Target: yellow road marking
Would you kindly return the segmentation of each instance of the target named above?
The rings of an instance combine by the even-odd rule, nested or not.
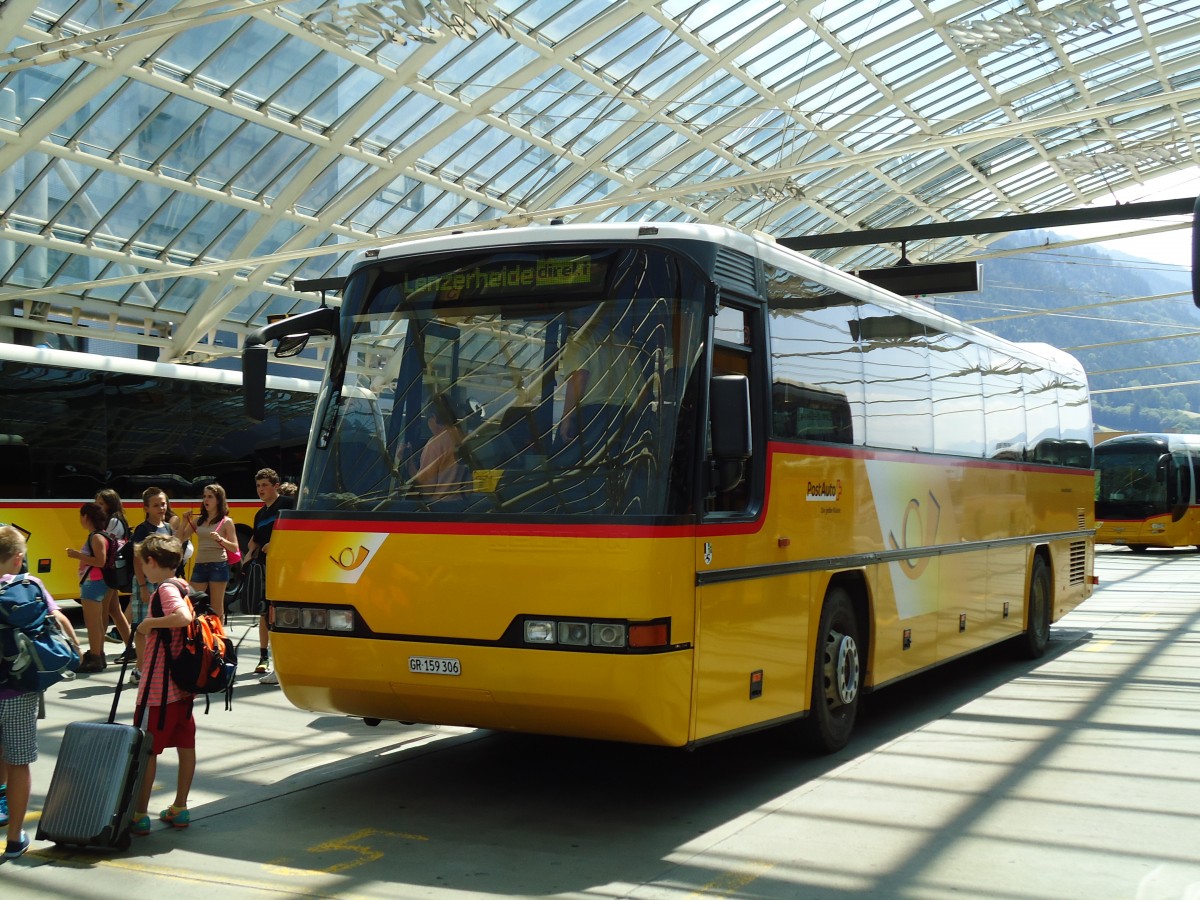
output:
[[[213,875],[202,872],[126,859],[121,859],[82,851],[48,850],[34,851],[28,855],[62,866],[85,868],[101,866],[159,877],[165,877],[183,881],[223,885],[291,896],[295,896],[295,885],[228,874]],[[306,848],[308,854],[343,852],[352,854],[353,858],[321,868],[305,868],[291,865],[291,859],[284,857],[262,865],[267,874],[293,879],[327,878],[382,858],[386,854],[367,844],[367,839],[382,837],[413,841],[429,841],[428,836],[371,829],[365,829]],[[328,894],[305,892],[308,897],[347,897],[341,888],[331,886]]]
[[[760,861],[751,864],[759,870],[755,872],[724,872],[717,878],[704,885],[697,891],[691,893],[688,897],[709,897],[714,896],[725,897],[730,893],[735,893],[757,880],[773,868],[777,862]]]
[[[125,859],[120,859],[81,852],[77,853],[47,850],[30,852],[29,856],[40,858],[61,866],[65,865],[85,868],[106,867],[161,878],[168,878],[192,883],[228,886],[287,896],[296,896],[296,886],[224,873],[219,875]],[[338,886],[330,886],[328,893],[306,892],[307,897],[348,897]],[[294,869],[279,872],[296,877],[318,875],[325,873]]]
[[[341,873],[384,857],[384,853],[366,844],[364,839],[374,837],[385,837],[416,841],[429,841],[428,837],[421,835],[386,831],[375,829],[364,829],[347,836],[326,841],[305,849],[307,853],[314,854],[345,851],[356,855],[354,859],[334,864],[324,868],[312,869],[299,869],[291,866],[289,857],[283,857],[263,865],[267,871],[287,875],[316,876]]]

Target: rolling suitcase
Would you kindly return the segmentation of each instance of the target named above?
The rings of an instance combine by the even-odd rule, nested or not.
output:
[[[128,663],[122,666],[108,723],[71,723],[66,728],[37,830],[36,838],[66,845],[128,848],[131,841],[130,825],[133,807],[151,749],[152,737],[140,728],[115,723],[116,711]]]

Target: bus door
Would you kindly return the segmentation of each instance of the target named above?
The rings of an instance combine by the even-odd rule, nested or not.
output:
[[[777,560],[778,540],[764,530],[767,402],[763,318],[759,306],[722,300],[714,322],[706,440],[704,507],[697,548],[697,625],[693,739],[698,740],[796,712],[803,691],[806,663],[795,650],[803,646],[807,630],[800,591],[808,576],[770,576],[766,567]],[[743,392],[749,413],[749,430],[744,436],[745,459],[730,445],[737,401],[730,398]]]
[[[1197,517],[1187,515],[1194,504],[1194,483],[1190,455],[1187,450],[1176,450],[1171,453],[1166,463],[1167,499],[1174,527],[1180,530],[1180,544],[1195,544],[1200,542],[1200,532],[1195,521]]]

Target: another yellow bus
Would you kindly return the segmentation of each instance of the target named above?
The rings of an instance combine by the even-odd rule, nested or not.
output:
[[[248,340],[243,364],[251,403],[274,339],[285,354],[299,352],[309,337],[331,337],[327,377],[318,405],[296,511],[282,514],[273,536],[268,576],[276,666],[287,697],[299,707],[360,717],[471,726],[682,747],[787,722],[817,747],[833,751],[849,740],[862,693],[1010,638],[1032,657],[1045,652],[1050,624],[1091,594],[1094,536],[1090,406],[1084,374],[1075,360],[1047,346],[1016,346],[756,237],[712,226],[632,223],[500,230],[417,241],[367,253],[351,268],[340,303],[269,326]]]
[[[1127,546],[1138,554],[1150,548],[1173,548],[1200,545],[1200,512],[1196,492],[1196,471],[1200,461],[1200,435],[1164,434],[1126,434],[1109,439],[1095,446],[1097,542]]]
[[[175,512],[198,508],[204,485],[220,481],[231,498],[231,510],[243,547],[249,538],[253,517],[262,504],[254,497],[254,474],[266,464],[293,478],[299,476],[317,385],[295,377],[271,379],[267,420],[257,424],[244,415],[240,372],[183,366],[42,347],[0,343],[0,393],[3,412],[0,440],[0,522],[15,524],[29,532],[29,566],[57,599],[78,597],[77,562],[66,555],[65,548],[81,546],[85,537],[79,523],[79,506],[105,487],[119,491],[131,527],[143,521],[141,491],[154,484],[169,495]],[[238,585],[235,572],[229,596],[235,599]]]

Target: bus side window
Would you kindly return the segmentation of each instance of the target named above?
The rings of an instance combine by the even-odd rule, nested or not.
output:
[[[751,404],[751,433],[756,436],[761,428],[761,408],[756,399],[759,389],[757,385],[752,344],[754,333],[754,316],[752,312],[738,307],[724,306],[718,314],[713,351],[713,376],[738,375],[747,377],[750,382]],[[706,502],[706,512],[736,513],[747,510],[751,506],[760,479],[758,470],[764,465],[755,452],[761,446],[756,437],[752,437],[752,456],[745,462],[741,479],[729,478],[727,470],[720,478],[710,471],[709,495]],[[711,439],[711,420],[709,426],[709,444]]]

